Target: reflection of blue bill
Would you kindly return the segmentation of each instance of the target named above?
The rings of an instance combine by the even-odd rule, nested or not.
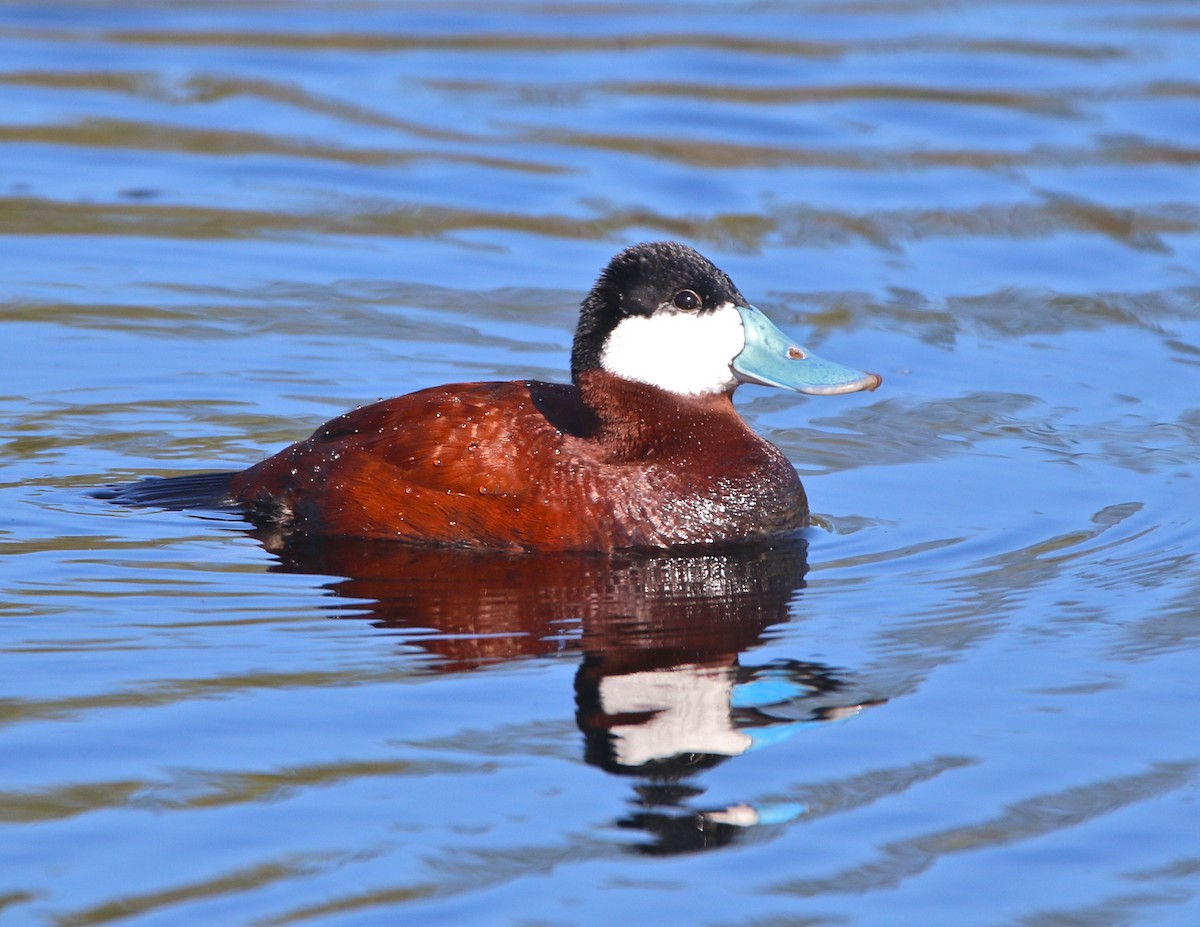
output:
[[[807,806],[797,802],[767,802],[753,805],[747,804],[734,805],[720,810],[701,812],[701,816],[707,821],[741,827],[747,827],[759,825],[774,825],[788,823],[803,815],[807,810]]]
[[[735,686],[730,703],[733,708],[757,708],[791,701],[813,694],[813,688],[788,678],[773,675],[757,678]]]

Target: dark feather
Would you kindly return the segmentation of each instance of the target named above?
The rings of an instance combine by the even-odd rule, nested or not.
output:
[[[214,472],[163,478],[148,478],[132,483],[109,487],[95,495],[119,504],[139,506],[152,506],[171,509],[231,507],[235,505],[231,492],[232,472]]]

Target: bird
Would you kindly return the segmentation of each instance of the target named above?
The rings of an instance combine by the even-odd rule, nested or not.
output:
[[[745,299],[728,275],[688,245],[661,240],[629,246],[612,258],[583,301],[570,355],[570,384],[527,380],[440,385],[358,407],[320,426],[310,436],[243,470],[143,480],[113,495],[120,502],[182,508],[204,505],[234,506],[256,523],[290,535],[392,540],[417,545],[535,553],[692,548],[756,542],[796,533],[809,524],[808,497],[792,462],[746,423],[733,405],[734,390],[746,382],[814,395],[834,395],[878,388],[882,377],[823,360],[790,339]]]

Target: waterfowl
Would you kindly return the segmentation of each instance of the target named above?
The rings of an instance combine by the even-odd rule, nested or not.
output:
[[[583,302],[571,351],[571,384],[524,381],[463,383],[435,387],[360,407],[319,427],[311,436],[240,472],[160,480],[133,494],[134,501],[217,502],[239,506],[259,521],[305,535],[393,539],[417,544],[528,551],[592,551],[724,544],[786,535],[808,524],[809,508],[797,471],[782,452],[750,429],[731,400],[739,383],[750,382],[821,396],[878,388],[882,378],[822,360],[790,340],[744,298],[729,277],[691,247],[669,241],[630,246],[612,258]]]

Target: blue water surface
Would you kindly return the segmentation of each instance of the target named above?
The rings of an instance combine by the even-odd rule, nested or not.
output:
[[[207,2],[0,3],[0,791],[0,923],[16,925],[374,924],[589,925],[642,921],[721,926],[1111,927],[1200,924],[1200,489],[1200,10],[1194,2],[744,3]],[[94,496],[96,488],[137,477],[246,467],[354,405],[440,383],[532,377],[565,381],[577,304],[608,257],[634,240],[683,239],[711,257],[779,325],[825,356],[884,375],[876,393],[811,399],[747,385],[736,399],[744,416],[797,464],[816,518],[800,538],[751,551],[604,557],[508,557],[341,542],[281,543],[229,513],[126,508]]]

